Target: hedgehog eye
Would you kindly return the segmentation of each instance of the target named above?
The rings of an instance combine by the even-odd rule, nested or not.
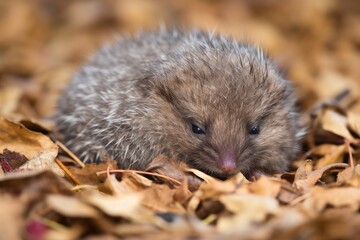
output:
[[[194,124],[192,124],[192,131],[193,133],[198,135],[203,134],[205,134],[205,131],[196,125]]]
[[[250,128],[249,133],[249,134],[254,135],[255,135],[259,134],[260,130],[259,126],[254,126]]]

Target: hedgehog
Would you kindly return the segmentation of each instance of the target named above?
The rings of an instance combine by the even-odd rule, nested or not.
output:
[[[284,79],[272,61],[268,59],[260,48],[219,35],[197,30],[162,30],[138,33],[134,36],[120,37],[113,42],[103,45],[73,76],[69,85],[60,98],[55,119],[56,130],[64,143],[85,162],[101,162],[104,155],[116,160],[120,168],[143,170],[147,168],[153,159],[159,155],[164,155],[176,161],[182,162],[215,177],[226,178],[241,171],[248,178],[263,174],[272,174],[286,171],[299,152],[302,134],[294,89],[290,81]]]

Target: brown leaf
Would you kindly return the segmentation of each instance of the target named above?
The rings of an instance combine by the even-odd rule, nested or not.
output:
[[[42,134],[31,131],[19,124],[14,123],[0,117],[0,153],[7,149],[10,151],[16,152],[24,156],[30,160],[21,166],[20,169],[49,169],[60,175],[64,175],[63,171],[59,167],[54,161],[54,160],[58,153],[58,149],[57,145],[52,142],[48,137]]]
[[[250,194],[238,195],[240,194],[228,194],[220,197],[220,202],[224,205],[226,209],[235,214],[234,215],[221,217],[218,221],[217,228],[220,232],[224,232],[230,233],[234,231],[239,232],[246,229],[253,223],[258,223],[264,221],[268,215],[277,215],[280,211],[280,207],[278,203],[274,198],[270,197],[261,196]]]
[[[204,181],[204,182],[209,183],[214,181],[216,180],[212,177],[204,173],[197,169],[191,168],[187,168],[185,167],[184,169],[185,171],[193,173],[193,174]]]
[[[315,169],[319,169],[327,165],[335,163],[339,163],[343,162],[343,156],[346,152],[346,147],[345,145],[341,145],[336,148],[333,148],[334,151],[331,152],[327,154],[322,158],[318,160],[317,160],[316,164]]]
[[[333,207],[350,207],[354,211],[358,211],[360,203],[360,189],[358,188],[351,187],[333,188],[327,189],[319,187],[315,187],[311,189],[311,197],[305,200],[304,204],[309,210],[318,212],[322,211],[325,207],[329,205]]]
[[[338,163],[327,165],[319,169],[312,171],[306,169],[309,164],[310,166],[309,161],[305,161],[302,166],[300,166],[296,172],[295,177],[295,179],[293,185],[298,189],[304,193],[309,192],[310,190],[317,182],[323,175],[326,171],[328,171],[338,169],[343,169],[347,167],[348,165],[344,163]]]
[[[142,192],[144,195],[142,203],[144,207],[145,206],[157,212],[172,212],[180,214],[184,214],[186,212],[183,206],[179,202],[175,201],[175,195],[178,191],[176,189],[172,189],[167,185],[153,185],[152,187],[147,189]]]
[[[253,182],[250,183],[248,188],[249,188],[250,193],[263,196],[275,197],[279,194],[281,187],[281,181],[278,179],[270,178],[265,176],[261,176],[257,181]]]
[[[311,155],[322,156],[330,154],[337,150],[339,147],[338,145],[330,144],[322,144],[320,145],[315,147],[310,150],[311,154]]]
[[[46,200],[47,204],[54,210],[64,216],[70,217],[87,218],[95,218],[99,216],[97,211],[92,207],[84,203],[77,198],[73,197],[66,196],[60,195],[47,195]]]
[[[336,134],[345,138],[346,139],[350,140],[354,140],[353,136],[352,136],[347,127],[347,121],[346,117],[332,110],[328,109],[327,109],[323,115],[321,119],[323,129]]]
[[[186,178],[180,187],[176,189],[176,191],[174,195],[174,200],[180,203],[185,207],[187,205],[188,201],[191,197],[193,195],[191,191],[189,189],[188,184],[186,180]]]
[[[102,185],[99,185],[99,190],[113,195],[115,196],[119,196],[120,197],[127,194],[131,194],[139,192],[152,186],[153,182],[150,180],[136,173],[130,171],[128,172],[121,173],[121,175],[117,174],[110,174]]]
[[[347,116],[347,120],[350,128],[355,132],[360,136],[360,115],[352,112],[348,112]]]
[[[118,196],[116,197],[93,193],[94,194],[89,194],[85,196],[84,200],[88,203],[97,208],[107,215],[114,217],[122,217],[122,218],[139,222],[149,221],[153,218],[154,214],[143,207],[141,203],[143,198],[143,194],[137,193],[127,194],[120,197]]]
[[[289,182],[283,181],[281,183],[281,188],[277,198],[281,203],[289,204],[302,195],[302,192],[298,190],[294,187]]]
[[[337,183],[342,184],[346,184],[355,187],[360,187],[360,165],[358,164],[355,168],[349,167],[338,173],[337,178]]]
[[[16,196],[12,196],[8,194],[0,194],[0,212],[2,216],[0,219],[0,223],[1,239],[22,239],[21,234],[19,230],[24,224],[24,220],[23,216],[26,208],[27,207],[22,199]]]
[[[50,122],[46,122],[42,121],[41,122],[27,119],[22,119],[24,120],[20,120],[20,124],[21,124],[27,128],[28,129],[35,132],[41,133],[45,135],[48,135],[51,131],[53,123],[52,125]]]
[[[2,169],[5,173],[7,172],[11,172],[19,167],[28,161],[28,160],[25,156],[20,154],[16,152],[10,151],[8,149],[4,149],[2,154],[0,154],[0,161]]]
[[[225,210],[224,205],[218,200],[210,199],[206,199],[200,202],[196,210],[196,214],[198,218],[203,219],[204,219],[212,215],[217,215]]]
[[[184,179],[187,179],[188,184],[190,191],[194,191],[199,188],[200,184],[202,183],[201,179],[196,176],[197,175],[192,174],[193,171],[189,168],[188,168],[186,164],[180,161],[173,160],[166,157],[167,156],[160,155],[153,160],[146,171],[156,173],[167,176],[179,181],[179,182],[183,182]],[[173,186],[173,182],[168,182],[166,183],[170,185],[168,186]],[[201,174],[197,172],[199,175],[203,176],[206,174]],[[158,179],[163,182],[165,180],[161,179]]]
[[[98,172],[107,170],[108,166],[111,169],[117,169],[117,163],[114,161],[111,162],[101,163],[92,163],[86,164],[84,168],[80,168],[71,166],[68,166],[68,168],[73,175],[79,180],[81,184],[97,185],[105,181],[106,175],[97,175],[96,173]]]
[[[7,191],[21,192],[21,191],[34,193],[40,195],[50,192],[53,193],[60,193],[68,195],[72,195],[74,193],[70,190],[72,186],[65,180],[51,171],[39,170],[41,171],[34,171],[12,172],[0,177],[0,189],[9,190]],[[36,192],[35,189],[39,191],[40,192]]]
[[[46,170],[48,169],[61,176],[65,175],[63,171],[54,160],[57,154],[57,150],[55,150],[51,152],[41,152],[39,156],[29,160],[21,166],[20,165],[19,170]]]
[[[76,223],[69,227],[64,227],[55,229],[51,229],[47,231],[44,237],[44,239],[77,239],[81,238],[81,235],[83,235],[85,231],[86,226],[84,224],[78,223]]]
[[[234,177],[225,181],[217,180],[211,183],[205,183],[201,185],[197,193],[201,200],[202,199],[215,198],[221,196],[219,195],[227,194],[235,192],[248,193],[248,189],[240,189],[239,191],[239,185],[238,183],[233,181]],[[248,181],[244,177],[244,181]]]

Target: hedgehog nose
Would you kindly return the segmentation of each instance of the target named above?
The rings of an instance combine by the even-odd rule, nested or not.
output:
[[[221,154],[218,161],[219,167],[222,171],[226,172],[230,172],[235,170],[236,168],[236,157],[232,154],[227,153],[225,154]]]

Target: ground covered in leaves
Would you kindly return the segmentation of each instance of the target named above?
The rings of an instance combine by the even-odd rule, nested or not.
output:
[[[122,238],[137,239],[217,239],[230,238],[253,239],[358,239],[360,235],[360,113],[360,2],[349,0],[288,1],[274,0],[211,1],[171,0],[146,1],[89,0],[85,1],[61,0],[14,0],[0,2],[0,235],[0,239],[115,239]],[[161,24],[208,29],[259,44],[277,61],[287,78],[295,82],[299,98],[299,104],[308,133],[304,140],[304,150],[290,172],[249,181],[239,174],[225,181],[215,179],[187,166],[175,164],[162,155],[156,158],[145,172],[118,170],[113,160],[108,159],[102,164],[84,165],[55,138],[51,119],[58,97],[74,72],[102,42],[112,40],[116,33],[132,33],[142,29],[155,29]]]

